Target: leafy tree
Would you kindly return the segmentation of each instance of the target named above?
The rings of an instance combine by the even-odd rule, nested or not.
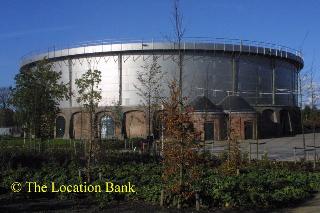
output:
[[[0,127],[6,127],[13,126],[15,122],[14,121],[14,113],[12,109],[10,107],[11,103],[10,105],[11,92],[12,88],[10,87],[0,87]]]
[[[311,116],[311,111],[312,111],[309,105],[306,105],[303,110],[304,118],[305,121],[309,120]]]
[[[113,102],[114,107],[113,108],[112,113],[114,120],[115,127],[120,127],[121,129],[121,134],[123,138],[124,130],[123,121],[123,117],[124,117],[121,105],[119,101],[115,101],[117,102]]]
[[[138,90],[137,94],[142,98],[142,103],[148,110],[148,134],[150,137],[151,133],[151,122],[154,112],[159,108],[161,97],[162,92],[163,94],[163,86],[162,88],[163,83],[162,80],[164,76],[164,74],[161,69],[161,66],[158,64],[157,59],[159,59],[155,56],[153,56],[152,62],[143,66],[142,65],[142,70],[137,71],[137,79],[140,85],[134,85],[134,87]]]
[[[235,128],[231,127],[230,130],[230,135],[228,139],[228,145],[227,160],[222,163],[221,166],[221,170],[224,175],[235,175],[239,174],[239,171],[242,166],[246,164],[246,160],[241,154],[241,152],[239,140],[239,136]]]
[[[10,102],[11,89],[13,88],[9,87],[0,87],[0,108],[5,109],[9,108]]]
[[[26,125],[31,133],[32,131],[36,138],[44,139],[52,137],[53,135],[55,120],[57,113],[59,113],[59,101],[69,98],[68,87],[65,83],[60,81],[61,77],[61,72],[52,71],[52,64],[46,59],[36,62],[35,66],[22,69],[19,74],[15,76],[16,86],[12,91],[12,102],[18,114],[21,124]]]
[[[180,91],[176,81],[173,81],[170,85],[170,96],[164,103],[164,117],[166,141],[165,141],[163,157],[164,169],[164,174],[163,176],[166,187],[166,191],[170,192],[178,197],[178,208],[181,208],[182,202],[191,198],[196,192],[195,186],[198,185],[201,175],[200,169],[198,165],[199,161],[199,155],[197,151],[200,145],[195,141],[199,136],[199,134],[193,127],[191,116],[192,112],[191,108],[185,106],[186,99],[184,98],[182,103],[180,103]],[[181,111],[181,106],[186,109]]]
[[[8,108],[3,108],[5,109],[0,108],[0,127],[10,127],[15,125],[14,112],[12,109]]]
[[[90,124],[88,145],[89,149],[87,151],[87,174],[88,182],[90,182],[90,173],[91,163],[93,152],[93,142],[95,138],[98,138],[97,126],[97,122],[95,116],[98,105],[102,97],[101,94],[101,89],[99,88],[99,84],[101,81],[101,71],[97,70],[93,70],[89,69],[88,71],[81,76],[81,78],[75,80],[75,84],[77,85],[78,89],[78,95],[77,102],[81,104],[88,113],[89,115],[89,120]],[[97,148],[97,144],[96,145]]]
[[[180,97],[180,102],[182,102],[183,96],[182,91],[183,93],[183,65],[184,67],[183,58],[182,49],[181,47],[185,31],[183,19],[183,14],[180,7],[180,0],[173,0],[173,5],[172,20],[174,35],[174,41],[177,45],[178,53],[178,57],[177,64],[179,71],[178,73],[179,77],[179,86],[180,94],[179,99]]]

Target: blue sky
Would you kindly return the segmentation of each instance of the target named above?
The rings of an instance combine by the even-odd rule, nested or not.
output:
[[[143,39],[162,38],[172,33],[171,15],[172,7],[172,0],[0,0],[0,86],[8,86],[14,84],[14,77],[18,71],[21,56],[33,50],[45,49],[57,45],[66,45],[90,40],[131,38],[136,39]],[[313,60],[315,70],[319,69],[320,25],[320,1],[314,0],[280,0],[195,0],[181,0],[181,6],[184,16],[184,22],[186,30],[185,37],[224,37],[255,40],[276,43],[298,49],[303,48],[305,63],[305,69],[309,69]]]

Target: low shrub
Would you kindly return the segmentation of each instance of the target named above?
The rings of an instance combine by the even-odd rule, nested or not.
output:
[[[286,170],[269,170],[263,169],[261,170],[252,170],[237,176],[223,176],[219,173],[209,172],[204,182],[202,190],[205,201],[208,206],[223,207],[248,208],[261,208],[282,207],[299,202],[311,197],[313,192],[316,190],[320,190],[319,183],[320,173],[309,173],[297,172]]]
[[[291,163],[265,162],[254,162],[241,169],[239,175],[224,175],[218,168],[222,161],[216,158],[212,158],[205,154],[202,156],[203,162],[198,165],[202,167],[203,174],[201,179],[196,187],[199,192],[202,202],[202,206],[206,206],[209,208],[231,208],[250,209],[283,207],[303,201],[311,197],[314,192],[320,190],[320,172],[308,172],[309,167],[300,165],[301,169],[295,169],[300,166]],[[85,196],[89,199],[98,203],[100,207],[104,207],[113,201],[124,201],[137,200],[149,203],[155,204],[159,203],[161,191],[164,188],[162,184],[162,174],[163,168],[159,157],[131,152],[125,152],[114,151],[106,153],[103,160],[92,168],[92,176],[94,183],[104,184],[105,180],[120,184],[130,182],[135,185],[137,192],[121,194],[113,193],[89,193],[79,195],[75,193],[19,193],[29,198],[35,196],[54,196],[60,199],[65,199],[74,198],[78,196]],[[2,166],[2,171],[0,175],[0,184],[1,190],[11,196],[16,196],[10,192],[10,185],[14,182],[36,181],[39,183],[49,183],[53,181],[57,184],[78,184],[85,180],[79,174],[79,169],[83,168],[85,163],[80,160],[74,158],[68,154],[55,155],[47,153],[38,155],[33,153],[23,152],[24,153],[6,154],[0,158],[12,164],[8,167]],[[175,206],[177,199],[177,195],[165,191],[165,199],[166,205]],[[184,203],[184,206],[195,206],[195,201],[193,197]]]

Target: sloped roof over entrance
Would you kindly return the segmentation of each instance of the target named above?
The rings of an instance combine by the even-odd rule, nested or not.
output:
[[[253,112],[255,111],[246,100],[245,100],[240,96],[233,95],[229,96],[226,96],[218,105],[222,107],[224,109],[222,110],[237,112]]]
[[[222,111],[221,107],[219,107],[211,102],[208,98],[204,96],[200,96],[193,100],[190,104],[191,107],[193,107],[194,111],[199,112],[222,112]]]

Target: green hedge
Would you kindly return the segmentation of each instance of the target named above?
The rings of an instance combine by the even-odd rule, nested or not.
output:
[[[320,189],[320,173],[311,173],[297,172],[286,170],[260,169],[262,170],[253,170],[237,176],[223,176],[213,171],[208,173],[202,185],[202,195],[205,199],[205,203],[209,206],[247,208],[268,208],[288,206],[307,199],[310,198],[315,191]]]
[[[205,164],[203,178],[200,182],[199,191],[203,206],[210,208],[222,207],[248,209],[285,207],[310,198],[315,191],[320,190],[320,172],[310,172],[295,170],[292,164],[285,165],[277,164],[260,164],[257,162],[241,170],[239,175],[229,176],[225,176],[217,169],[209,164]],[[84,195],[89,199],[95,201],[102,207],[109,205],[111,201],[133,200],[137,200],[154,204],[158,204],[162,187],[161,177],[162,173],[162,166],[159,160],[161,160],[149,155],[140,155],[136,153],[126,153],[112,152],[107,155],[101,164],[94,166],[92,174],[95,183],[110,181],[121,184],[129,181],[136,185],[137,192],[124,194],[110,193],[88,193]],[[6,167],[2,166],[2,171],[0,175],[0,184],[1,190],[14,198],[15,194],[10,192],[10,185],[14,182],[36,181],[39,183],[47,183],[53,181],[57,184],[78,184],[85,181],[84,176],[80,178],[78,174],[79,168],[83,168],[83,162],[73,159],[67,155],[47,155],[47,159],[42,155],[34,155],[27,153],[20,154],[16,153],[12,158],[1,156],[0,157],[12,162],[16,166]],[[18,193],[29,198],[35,196],[43,196],[50,197],[55,196],[61,199],[72,198],[79,196],[79,194],[73,193]],[[176,200],[176,195],[165,194],[167,205],[174,205]],[[194,207],[195,203],[192,198],[186,205]],[[101,174],[103,180],[99,181],[99,173]],[[27,160],[30,163],[22,163]],[[33,166],[32,162],[38,165]]]

